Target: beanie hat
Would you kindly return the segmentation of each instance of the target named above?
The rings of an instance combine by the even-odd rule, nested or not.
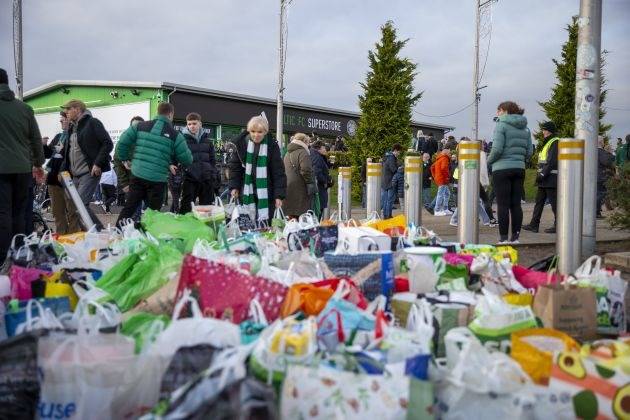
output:
[[[8,75],[5,69],[0,68],[0,84],[8,84]]]
[[[546,121],[541,124],[541,129],[554,133],[556,132],[556,127],[553,121]]]

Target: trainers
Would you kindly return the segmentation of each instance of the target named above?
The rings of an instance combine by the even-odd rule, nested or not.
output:
[[[498,242],[497,241],[497,245],[509,245],[512,243],[507,239],[503,239]]]
[[[444,211],[435,211],[434,214],[434,216],[445,216],[448,214]]]
[[[520,242],[517,238],[516,240],[510,241],[508,242],[513,245],[517,245],[521,243]]]
[[[448,209],[444,211],[446,215],[450,215],[454,214],[454,212]]]
[[[551,234],[555,234],[556,232],[556,228],[555,226],[544,230],[545,233]]]
[[[522,230],[531,231],[529,232],[538,233],[539,231],[539,229],[540,228],[529,225],[524,225],[526,226],[522,226]]]
[[[458,225],[458,224],[451,221],[449,221],[449,225],[455,227],[459,226]]]
[[[106,214],[108,213],[107,206],[106,208],[105,204],[101,204],[100,206]]]

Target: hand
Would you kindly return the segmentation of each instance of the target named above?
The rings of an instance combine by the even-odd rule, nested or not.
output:
[[[125,161],[124,160],[123,165],[127,170],[131,170],[131,161]]]
[[[36,181],[36,183],[40,185],[44,183],[45,179],[45,173],[42,167],[33,167],[32,172],[32,174]]]
[[[100,167],[96,165],[93,165],[92,169],[91,174],[93,177],[100,177],[102,172]]]
[[[45,146],[48,144],[49,137],[42,137],[42,145]]]
[[[280,199],[276,198],[275,201],[275,207],[277,208],[281,208],[283,203],[282,199]]]
[[[236,197],[237,199],[239,195],[239,191],[238,189],[234,189],[232,190],[231,191],[231,196],[236,199]]]
[[[169,169],[172,175],[176,175],[177,171],[177,166],[175,165],[171,165],[170,164]]]
[[[122,189],[122,190],[125,194],[129,192],[129,186],[127,185],[128,186],[124,186]]]

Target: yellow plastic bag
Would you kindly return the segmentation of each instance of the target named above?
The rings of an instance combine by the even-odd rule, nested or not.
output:
[[[61,278],[62,273],[61,271],[57,271],[48,276],[42,276],[43,280],[45,280],[46,284],[44,293],[44,297],[49,298],[68,297],[70,304],[71,309],[74,311],[78,301],[78,297],[76,293],[70,284],[58,282]]]
[[[74,244],[76,243],[84,240],[86,232],[78,232],[76,233],[64,235],[60,235],[56,240],[58,243],[63,244]]]
[[[533,328],[519,331],[512,333],[512,342],[511,357],[519,363],[525,372],[529,374],[533,381],[541,385],[548,385],[552,367],[554,352],[575,350],[579,349],[578,343],[565,333],[553,329],[543,328]]]
[[[405,214],[401,214],[391,218],[377,221],[373,227],[382,232],[387,234],[391,236],[398,236],[403,235],[407,227],[407,222]]]
[[[512,305],[521,306],[532,306],[534,296],[529,293],[517,294],[519,293],[508,293],[502,297],[505,302]]]
[[[493,255],[494,258],[499,261],[505,258],[509,258],[510,262],[513,264],[518,264],[518,251],[511,246],[497,246],[494,254]]]

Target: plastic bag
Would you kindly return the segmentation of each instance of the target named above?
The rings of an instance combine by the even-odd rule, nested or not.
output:
[[[202,221],[196,218],[193,214],[177,215],[170,213],[164,213],[147,209],[142,217],[142,224],[145,230],[157,239],[179,239],[184,241],[184,248],[187,253],[191,251],[197,239],[204,239],[208,241],[213,241],[215,237],[213,230],[206,224]]]
[[[135,314],[123,322],[120,333],[135,340],[135,350],[136,354],[140,353],[147,346],[170,324],[170,318],[164,315],[158,315],[140,312]]]
[[[213,360],[220,349],[208,344],[200,344],[193,346],[188,346],[179,348],[172,358],[167,369],[162,378],[160,388],[160,400],[167,400],[171,394],[191,380],[198,376],[202,372],[211,366]]]
[[[250,303],[250,308],[249,310],[250,318],[239,325],[241,333],[241,344],[249,344],[257,340],[264,329],[268,327],[268,322],[262,308],[257,300],[253,299]]]
[[[166,244],[159,246],[159,247],[150,243],[128,273],[123,274],[122,278],[118,278],[113,284],[109,282],[98,281],[97,286],[109,294],[109,299],[113,300],[123,313],[134,307],[143,299],[147,298],[157,291],[179,272],[182,260],[182,254],[173,247]]]
[[[315,286],[311,284],[299,283],[290,287],[282,305],[280,316],[284,318],[300,310],[307,315],[318,315],[324,308],[329,299],[333,296],[334,291],[329,288],[323,288]]]

